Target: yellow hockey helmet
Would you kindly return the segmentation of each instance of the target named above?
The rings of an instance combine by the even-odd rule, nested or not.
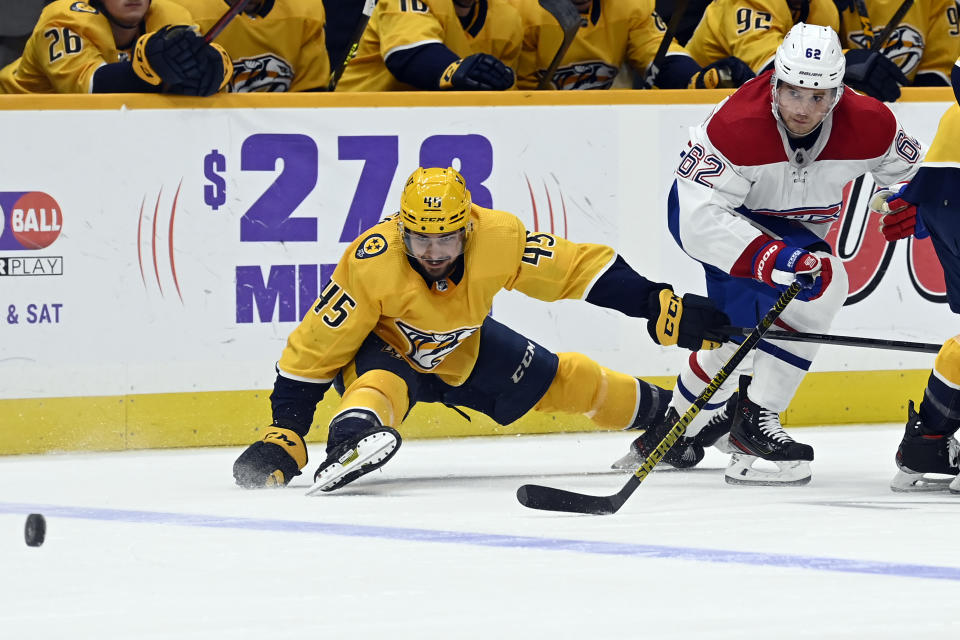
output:
[[[415,170],[405,183],[401,198],[401,219],[404,230],[421,234],[445,234],[467,228],[471,203],[471,196],[462,175],[452,167],[444,168],[421,168]]]

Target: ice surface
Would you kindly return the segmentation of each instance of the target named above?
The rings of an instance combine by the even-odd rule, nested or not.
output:
[[[724,456],[714,449],[694,471],[655,470],[617,514],[608,516],[556,514],[525,509],[514,499],[517,486],[531,482],[602,495],[616,492],[628,476],[606,469],[625,449],[633,434],[611,433],[405,441],[393,462],[336,493],[304,497],[323,447],[312,444],[309,471],[282,490],[244,491],[232,484],[231,465],[241,448],[0,457],[0,638],[73,638],[513,638],[891,638],[960,637],[960,496],[945,493],[895,494],[888,489],[902,425],[790,429],[796,439],[814,445],[813,482],[803,487],[735,487],[723,483]],[[43,547],[27,548],[22,537],[25,516],[33,511],[46,515],[48,533]]]

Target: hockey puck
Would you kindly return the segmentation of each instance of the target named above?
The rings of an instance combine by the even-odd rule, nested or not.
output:
[[[28,546],[34,547],[38,547],[42,545],[45,539],[46,529],[46,524],[44,516],[40,514],[29,514],[26,520],[24,532],[25,541]]]

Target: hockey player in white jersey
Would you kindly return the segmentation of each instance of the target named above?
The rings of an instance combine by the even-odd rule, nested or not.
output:
[[[795,278],[810,285],[781,314],[776,324],[782,329],[807,332],[826,332],[847,298],[848,282],[843,265],[823,239],[841,211],[843,187],[868,171],[881,186],[911,180],[923,155],[920,145],[904,131],[894,114],[882,102],[843,88],[845,61],[837,34],[831,28],[797,23],[776,51],[774,69],[763,73],[721,103],[703,123],[693,129],[668,198],[668,228],[682,249],[704,266],[708,295],[740,326],[754,326]],[[796,442],[781,426],[779,414],[787,408],[819,347],[814,344],[761,342],[740,368],[739,391],[728,381],[688,427],[685,438],[675,444],[663,460],[677,467],[692,467],[704,457],[704,447],[725,435],[720,441],[732,453],[725,480],[735,484],[805,484],[811,477],[812,446]],[[635,439],[627,455],[613,467],[636,469],[686,409],[738,346],[730,341],[718,350],[693,352],[680,373],[671,405],[662,423]],[[752,466],[760,458],[776,463],[776,471]]]

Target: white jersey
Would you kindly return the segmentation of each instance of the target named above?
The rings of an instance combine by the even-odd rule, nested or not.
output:
[[[675,239],[689,256],[738,277],[753,278],[753,263],[758,249],[774,238],[802,247],[823,238],[842,210],[842,191],[846,184],[869,171],[880,186],[909,180],[916,172],[924,154],[918,142],[905,133],[894,114],[883,103],[847,89],[825,122],[815,144],[809,149],[791,150],[785,128],[773,115],[771,88],[772,70],[753,79],[719,105],[703,124],[691,129],[690,145],[680,164],[668,206],[669,226]]]

